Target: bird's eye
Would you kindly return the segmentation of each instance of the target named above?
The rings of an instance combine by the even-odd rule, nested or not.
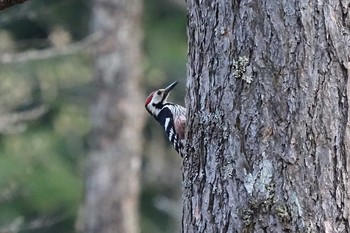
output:
[[[161,91],[157,91],[157,93],[155,94],[160,95],[161,93]]]

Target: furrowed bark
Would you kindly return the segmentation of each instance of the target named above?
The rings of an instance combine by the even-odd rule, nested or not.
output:
[[[349,217],[349,141],[348,113],[350,32],[349,1],[272,1],[188,0],[188,31],[189,41],[187,106],[188,110],[187,157],[184,162],[183,232],[350,232]]]

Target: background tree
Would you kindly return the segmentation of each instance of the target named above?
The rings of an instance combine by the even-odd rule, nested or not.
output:
[[[226,0],[200,1],[188,1],[188,25],[189,45],[187,106],[189,110],[188,133],[188,155],[184,162],[184,189],[183,232],[350,232],[349,217],[349,164],[348,99],[350,28],[349,1],[327,1],[307,2],[297,0],[285,2],[271,1],[230,1]]]
[[[86,217],[85,221],[86,232],[107,233],[117,232],[134,233],[139,232],[138,215],[139,176],[141,163],[142,133],[144,118],[143,100],[139,86],[142,71],[140,46],[141,40],[141,27],[140,22],[142,5],[140,0],[127,1],[123,0],[94,0],[93,5],[93,28],[96,33],[101,33],[101,39],[96,43],[95,66],[95,84],[98,88],[96,101],[92,109],[92,127],[91,152],[86,183]]]

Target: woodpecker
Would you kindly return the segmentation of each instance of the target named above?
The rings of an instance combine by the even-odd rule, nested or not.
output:
[[[186,109],[179,105],[173,103],[167,102],[167,99],[171,90],[178,84],[177,80],[164,89],[159,89],[151,93],[147,98],[145,103],[145,107],[148,112],[157,120],[164,129],[168,139],[171,143],[177,152],[183,157],[183,152],[182,152],[184,141],[185,135],[186,113]]]

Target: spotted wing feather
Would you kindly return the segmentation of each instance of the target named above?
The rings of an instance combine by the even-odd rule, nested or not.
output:
[[[181,150],[183,147],[183,142],[185,134],[186,115],[186,109],[181,106],[177,105],[170,104],[166,106],[160,111],[160,112],[157,117],[157,121],[163,126],[169,141],[170,141],[178,153],[182,156]]]

